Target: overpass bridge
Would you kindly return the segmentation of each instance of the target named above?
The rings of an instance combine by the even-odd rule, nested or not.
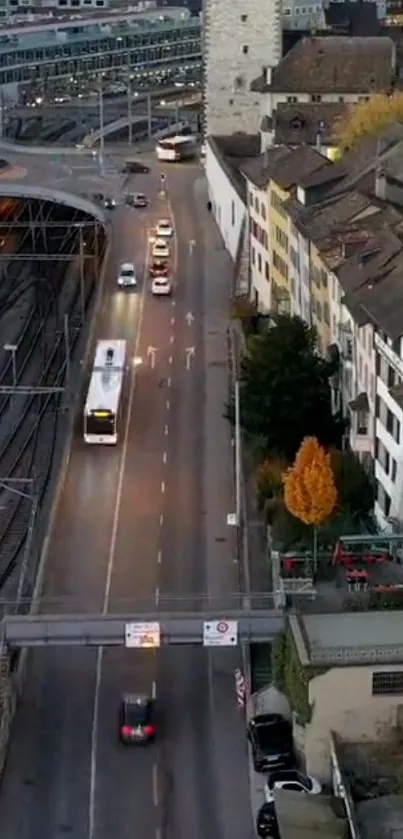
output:
[[[134,127],[143,124],[147,127],[147,117],[140,118],[134,115],[130,120],[128,116],[125,116],[105,125],[102,130],[93,131],[86,135],[83,140],[83,148],[92,149],[101,141],[101,136],[106,137],[129,126],[130,122]],[[161,139],[181,131],[187,127],[188,123],[181,121],[178,122],[174,121],[163,129],[154,130],[154,126],[160,125],[161,119],[152,119],[150,127],[151,129],[150,134],[153,139]],[[148,136],[148,130],[145,126],[144,134],[144,138]],[[136,141],[143,138],[137,133]]]
[[[6,615],[1,622],[1,641],[8,650],[48,646],[125,646],[131,648],[156,648],[167,645],[235,646],[244,643],[270,642],[284,626],[284,613],[278,610],[239,609],[220,614],[216,612],[161,612],[122,614],[105,614],[85,615],[81,614],[61,615]]]

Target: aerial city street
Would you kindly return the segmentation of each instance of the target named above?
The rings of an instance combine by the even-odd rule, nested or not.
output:
[[[0,10],[0,833],[4,839],[254,839],[345,839],[386,839],[402,824],[401,764],[403,489],[403,292],[403,104],[401,55],[403,20],[397,3],[321,3],[307,7],[267,0],[263,7],[238,0],[190,0],[179,7],[154,0],[129,5],[118,0],[35,0],[28,8],[12,0]]]

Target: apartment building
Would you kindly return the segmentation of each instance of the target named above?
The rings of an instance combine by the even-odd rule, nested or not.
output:
[[[246,212],[248,216],[249,248],[250,260],[250,284],[251,296],[260,312],[271,312],[272,304],[270,268],[269,225],[269,205],[270,199],[269,180],[264,157],[261,156],[242,167],[242,174],[245,178],[247,202]]]
[[[251,83],[251,91],[261,95],[261,137],[262,149],[274,143],[278,124],[287,120],[296,136],[307,131],[307,113],[303,106],[308,104],[335,105],[341,106],[368,98],[373,92],[392,90],[399,84],[396,63],[396,45],[390,37],[329,37],[304,37],[274,66],[269,66]],[[309,117],[309,133],[316,129],[315,144],[319,147],[331,141],[332,112],[330,108],[326,119],[315,120],[315,115]],[[291,112],[284,109],[284,105],[293,105]]]

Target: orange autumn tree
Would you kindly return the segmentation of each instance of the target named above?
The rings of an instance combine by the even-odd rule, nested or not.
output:
[[[302,442],[296,456],[293,464],[283,475],[285,505],[290,513],[307,525],[313,526],[314,538],[314,565],[316,570],[317,556],[317,527],[323,523],[332,513],[337,503],[337,492],[331,462],[330,454],[326,452],[315,437],[307,437]]]

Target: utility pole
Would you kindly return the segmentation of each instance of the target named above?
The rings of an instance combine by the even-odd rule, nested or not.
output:
[[[84,323],[85,315],[85,271],[84,248],[84,244],[83,229],[80,225],[79,232],[79,270],[80,292],[80,307],[81,311],[82,323]]]
[[[236,523],[239,530],[241,523],[241,441],[240,418],[240,384],[238,379],[235,383],[234,395],[235,399],[235,476],[236,508]]]
[[[132,113],[132,88],[130,70],[130,52],[127,55],[127,87],[126,85],[127,93],[127,105],[128,127],[128,138],[129,146],[132,146],[133,142],[133,136]]]
[[[103,87],[103,83],[102,74],[99,77],[99,124],[100,136],[99,159],[99,163],[101,174],[103,174],[104,170],[104,150],[105,146],[104,131],[104,110]]]
[[[147,117],[148,135],[148,139],[150,140],[152,136],[152,105],[151,94],[152,93],[148,92],[147,97]]]
[[[70,349],[69,326],[69,319],[68,314],[64,314],[64,337],[65,349],[66,371],[66,385],[68,390],[70,389],[71,379],[71,360]]]

